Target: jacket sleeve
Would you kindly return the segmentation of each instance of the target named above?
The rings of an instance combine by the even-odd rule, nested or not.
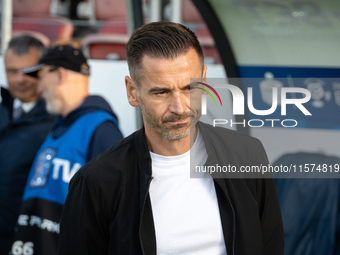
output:
[[[263,255],[270,255],[274,254],[279,255],[284,255],[284,235],[282,218],[281,213],[278,196],[274,179],[273,179],[272,175],[268,175],[267,178],[259,179],[257,181],[256,189],[256,193],[258,204],[263,241],[263,248],[264,250]],[[262,151],[261,156],[261,163],[268,166],[269,164],[264,148],[261,143],[261,150],[258,150],[258,153]]]
[[[108,219],[104,214],[99,201],[84,177],[77,173],[71,180],[69,187],[69,192],[67,196],[61,218],[60,229],[59,254],[62,255],[87,255],[92,254],[101,255],[107,254],[109,236],[108,229]]]

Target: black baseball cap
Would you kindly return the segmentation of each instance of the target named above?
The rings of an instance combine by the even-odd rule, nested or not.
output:
[[[42,69],[46,65],[51,65],[60,67],[81,73],[85,75],[89,75],[89,66],[86,59],[83,54],[81,50],[76,49],[69,45],[62,45],[56,46],[51,48],[46,51],[40,59],[38,64],[34,66],[21,70],[21,73],[23,73],[33,77],[37,77],[38,71]]]

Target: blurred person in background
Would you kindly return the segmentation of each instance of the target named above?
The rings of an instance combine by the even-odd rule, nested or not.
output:
[[[287,176],[277,174],[275,181],[277,188],[284,227],[285,241],[285,255],[340,255],[340,185],[339,172],[340,158],[319,153],[301,152],[296,153],[288,153],[283,155],[274,162],[272,166],[296,166],[304,171],[294,173],[294,178],[287,178]],[[320,179],[320,173],[325,175]]]
[[[38,83],[38,79],[27,75],[20,72],[21,69],[37,64],[45,49],[42,43],[33,37],[25,35],[15,37],[10,41],[4,57],[5,67],[8,85],[8,89],[1,87],[0,122],[0,232],[0,254],[5,254],[10,249],[14,232],[15,225],[19,212],[22,195],[30,168],[33,162],[35,155],[55,121],[55,117],[47,113],[45,109],[45,103],[37,89]]]
[[[110,147],[123,138],[118,126],[117,117],[109,105],[102,97],[89,95],[88,88],[90,69],[86,59],[81,51],[67,45],[50,48],[42,57],[37,65],[22,71],[30,76],[39,76],[39,90],[46,101],[46,108],[48,112],[59,115],[56,125],[52,128],[37,154],[29,175],[24,193],[14,241],[12,247],[12,254],[17,254],[18,250],[25,248],[33,254],[57,254],[59,235],[59,221],[68,189],[68,185],[71,178],[81,166],[106,149]]]
[[[49,48],[36,65],[21,71],[27,74],[39,78],[39,90],[46,101],[46,108],[48,112],[59,115],[56,125],[52,128],[37,154],[29,175],[24,193],[14,241],[12,247],[12,254],[16,254],[18,250],[25,248],[33,254],[57,254],[59,234],[59,221],[63,206],[68,190],[69,181],[79,168],[94,157],[123,138],[118,126],[118,121],[116,116],[109,105],[102,97],[89,95],[88,89],[90,69],[86,59],[81,51],[67,45]]]

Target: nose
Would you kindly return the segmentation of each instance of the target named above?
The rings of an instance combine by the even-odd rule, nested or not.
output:
[[[185,104],[183,95],[180,94],[182,93],[174,93],[171,98],[170,106],[169,107],[169,111],[173,113],[179,114],[183,114],[185,111]]]
[[[16,81],[17,83],[21,83],[24,82],[25,78],[25,75],[20,72],[17,72],[16,77]]]

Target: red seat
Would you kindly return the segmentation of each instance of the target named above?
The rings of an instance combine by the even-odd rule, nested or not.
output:
[[[103,24],[100,30],[100,33],[109,34],[128,34],[127,22],[121,22],[113,21],[115,22],[109,21]]]
[[[72,38],[74,27],[70,20],[63,18],[52,17],[48,18],[13,18],[13,24],[12,22],[13,31],[36,31],[41,33],[47,36],[51,41],[59,39],[64,39],[68,40]]]
[[[104,22],[100,30],[100,33],[110,33],[127,34],[127,16],[126,9],[125,0],[94,0],[95,6],[94,10],[95,10],[94,16],[95,20]]]
[[[52,0],[12,0],[13,4],[13,17],[19,17],[32,16],[39,15],[46,16],[50,16],[50,9],[52,2]]]
[[[85,37],[82,42],[82,49],[84,53],[88,58],[93,59],[103,59],[122,60],[126,60],[126,55],[125,51],[127,40],[128,42],[129,37],[128,35],[106,34],[92,34]]]
[[[88,58],[97,59],[126,60],[125,46],[129,38],[126,19],[126,11],[125,0],[93,0],[94,2],[93,16],[96,21],[101,21],[102,24],[98,34],[91,34],[84,37],[82,43],[82,47],[83,51]]]
[[[95,13],[95,18],[96,20],[117,21],[126,21],[126,11],[125,0],[94,0],[95,6],[94,5]]]
[[[182,0],[182,22],[185,23],[204,23],[200,13],[199,13],[197,9],[194,5],[191,0]]]

